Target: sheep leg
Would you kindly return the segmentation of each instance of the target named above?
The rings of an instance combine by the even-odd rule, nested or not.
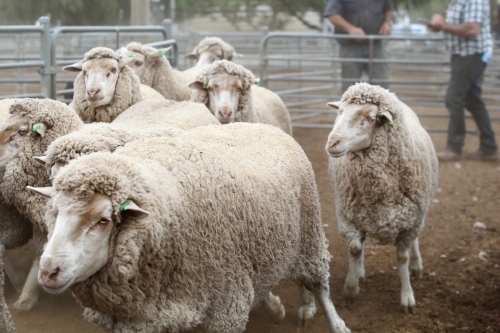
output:
[[[308,321],[313,318],[316,312],[316,307],[314,295],[311,291],[307,290],[304,286],[300,286],[300,292],[301,306],[298,312],[298,326],[305,327]]]
[[[401,282],[401,304],[402,310],[406,313],[415,313],[416,309],[416,304],[413,291],[411,286],[410,279],[409,269],[408,265],[409,259],[409,247],[401,243],[400,243],[396,245],[397,249],[396,253],[399,271]]]
[[[349,259],[349,269],[347,277],[345,282],[344,289],[344,296],[346,300],[347,304],[351,304],[359,293],[359,279],[364,279],[365,272],[364,271],[364,248],[363,241],[359,238],[353,238],[350,242],[349,247],[349,251],[348,255]]]
[[[420,278],[422,277],[423,273],[423,265],[421,255],[419,249],[419,244],[418,237],[412,241],[410,249],[410,258],[409,265],[411,273],[412,276],[416,276]]]
[[[267,296],[264,300],[263,302],[269,313],[274,323],[278,324],[279,323],[284,319],[285,315],[285,309],[281,301],[279,296],[275,296],[272,292],[269,292]]]
[[[37,278],[38,274],[40,257],[38,255],[34,260],[21,294],[18,300],[14,303],[14,307],[19,310],[28,311],[32,309],[36,302],[38,298],[39,292],[39,287]]]
[[[21,293],[25,276],[20,271],[15,268],[13,264],[6,255],[6,249],[4,245],[0,243],[0,251],[2,255],[4,263],[4,270],[7,276],[13,285],[17,292],[17,293]]]
[[[325,316],[328,322],[330,333],[351,333],[350,329],[347,328],[344,321],[340,317],[337,312],[330,298],[330,292],[329,287],[327,283],[326,283],[319,287],[313,288],[313,294],[317,297],[322,308]]]

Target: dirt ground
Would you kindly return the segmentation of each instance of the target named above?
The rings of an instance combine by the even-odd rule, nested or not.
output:
[[[357,333],[414,332],[500,332],[500,162],[482,162],[468,161],[441,163],[439,187],[427,216],[426,225],[420,239],[425,274],[422,279],[411,279],[417,303],[417,314],[407,316],[401,312],[399,306],[400,283],[396,263],[394,246],[374,245],[367,240],[365,265],[367,278],[355,303],[349,307],[345,305],[342,294],[344,280],[347,274],[347,246],[345,240],[338,234],[333,200],[327,174],[327,155],[323,149],[330,129],[294,129],[294,136],[307,153],[313,165],[321,199],[323,217],[333,259],[331,263],[331,297],[340,315],[352,331]],[[58,296],[52,296],[42,292],[39,301],[33,310],[27,313],[12,312],[18,333],[48,332],[55,333],[95,333],[105,331],[82,320],[82,310],[69,293]],[[293,283],[286,282],[274,289],[283,301],[287,311],[284,321],[277,325],[271,323],[263,312],[257,310],[252,313],[246,332],[269,332],[276,333],[301,332],[324,333],[329,332],[321,309],[307,328],[297,328],[298,291]],[[10,252],[9,257],[22,267],[29,268],[29,250],[22,249]],[[5,288],[7,302],[10,310],[18,295],[8,281]],[[478,148],[478,136],[467,135],[465,151],[471,152]],[[445,142],[445,133],[431,133],[437,151],[443,149]],[[424,126],[446,127],[446,119],[422,119]],[[500,122],[494,124],[496,135],[500,138]],[[473,227],[476,222],[482,222],[487,228]],[[468,123],[468,128],[474,128],[473,123]]]

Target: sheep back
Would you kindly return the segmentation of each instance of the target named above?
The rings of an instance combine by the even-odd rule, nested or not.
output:
[[[379,106],[379,112],[386,111],[390,112],[393,118],[393,128],[386,124],[379,124],[374,133],[371,146],[363,151],[364,159],[357,158],[354,153],[349,153],[339,158],[329,158],[329,171],[335,199],[340,232],[347,238],[362,233],[383,244],[393,244],[399,235],[402,239],[397,240],[408,242],[417,237],[424,225],[424,218],[437,185],[438,175],[438,162],[431,138],[421,125],[415,113],[392,93],[378,86],[372,86],[364,83],[351,86],[342,97],[341,103],[351,103],[360,104],[371,103]]]
[[[141,84],[140,89],[141,93],[145,100],[146,99],[164,99],[163,95],[162,95],[157,91],[149,86],[144,84]]]
[[[113,124],[122,128],[133,129],[146,129],[154,127],[172,127],[185,130],[196,127],[220,123],[203,104],[191,102],[177,102],[170,100],[156,100],[152,99],[143,101],[131,107],[114,120]]]
[[[54,180],[55,189],[83,198],[98,192],[109,196],[115,208],[114,215],[119,217],[118,205],[129,198],[152,214],[146,220],[121,221],[111,236],[111,258],[107,265],[87,280],[70,287],[83,306],[131,325],[147,321],[149,332],[162,332],[168,328],[187,329],[209,317],[228,312],[229,303],[237,302],[237,308],[248,309],[263,299],[271,289],[284,279],[298,280],[306,285],[327,281],[329,276],[327,243],[321,221],[319,199],[311,165],[302,149],[290,136],[269,125],[240,123],[223,126],[198,127],[174,137],[136,140],[111,154],[97,153],[72,161]],[[54,228],[55,215],[48,210],[46,218],[49,230]],[[211,327],[213,332],[224,330]],[[88,315],[96,321],[99,316]]]

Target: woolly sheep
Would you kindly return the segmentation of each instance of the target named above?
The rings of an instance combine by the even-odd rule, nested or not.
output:
[[[30,195],[24,188],[28,183],[37,186],[49,186],[50,183],[44,169],[39,166],[33,158],[43,154],[49,144],[56,138],[70,132],[81,128],[83,123],[75,112],[64,103],[48,99],[24,99],[11,105],[10,110],[11,115],[0,132],[0,137],[5,134],[6,130],[16,130],[15,139],[0,145],[3,147],[7,145],[8,149],[0,148],[0,161],[5,158],[6,151],[15,150],[15,155],[9,157],[0,187],[0,193],[3,197],[7,205],[15,207],[22,217],[31,221],[33,229],[33,236],[37,253],[21,295],[14,305],[17,309],[28,310],[36,303],[38,295],[36,276],[38,269],[38,259],[46,239],[46,235],[42,227],[42,222],[46,200],[38,196]],[[18,140],[21,136],[26,137],[22,140]]]
[[[197,62],[196,66],[210,65],[217,60],[224,60],[233,61],[233,58],[237,55],[233,47],[229,44],[218,37],[206,37],[195,47],[191,53],[185,56],[186,59],[196,60]]]
[[[409,277],[409,268],[417,275],[421,275],[423,268],[418,243],[418,236],[424,226],[425,216],[437,185],[438,173],[438,163],[433,144],[428,134],[421,125],[415,113],[392,93],[385,89],[364,83],[359,83],[350,87],[343,95],[340,102],[327,104],[338,109],[339,113],[332,131],[329,135],[326,149],[329,155],[329,171],[336,204],[336,212],[340,233],[349,241],[349,269],[344,288],[344,294],[349,303],[359,292],[358,279],[364,278],[363,243],[366,237],[370,237],[374,242],[382,244],[394,244],[397,249],[396,253],[401,281],[401,305],[404,311],[415,312],[415,300]]]
[[[86,53],[84,59],[77,63],[64,67],[63,71],[79,72],[74,82],[74,98],[70,105],[77,113],[85,123],[96,122],[110,122],[126,109],[131,106],[142,100],[141,87],[140,80],[131,68],[125,65],[130,59],[126,57],[122,58],[111,49],[103,47],[96,47]]]
[[[173,138],[159,138],[134,141],[113,153],[96,153],[74,160],[57,175],[51,188],[30,189],[51,197],[45,219],[50,235],[41,260],[39,281],[49,293],[59,293],[69,288],[86,310],[86,318],[115,332],[176,332],[202,324],[206,332],[233,333],[243,331],[251,308],[269,295],[270,290],[284,279],[290,279],[312,290],[323,307],[331,332],[350,332],[336,312],[330,299],[328,282],[330,257],[320,215],[320,205],[311,164],[298,144],[289,136],[271,126],[259,124],[233,124],[225,126],[205,126],[186,131]]]
[[[3,258],[3,253],[0,252],[0,332],[5,333],[15,333],[16,331],[12,317],[4,298],[4,278],[3,269],[4,265]]]
[[[178,101],[188,101],[191,95],[191,91],[187,86],[189,82],[180,71],[173,70],[169,62],[164,56],[170,48],[158,49],[151,47],[145,46],[137,42],[131,42],[126,46],[127,52],[121,56],[134,71],[140,79],[141,83],[149,86],[156,90],[167,99]]]
[[[251,72],[240,65],[224,60],[213,62],[213,65],[208,66],[198,75],[197,80],[188,86],[194,90],[191,100],[197,102],[205,104],[217,118],[221,123],[240,122],[263,123],[270,124],[279,128],[291,135],[292,131],[290,117],[287,109],[280,97],[273,92],[265,88],[254,85],[255,78]]]
[[[142,95],[144,99],[165,99],[159,92],[152,88],[144,84],[141,84],[140,89]]]

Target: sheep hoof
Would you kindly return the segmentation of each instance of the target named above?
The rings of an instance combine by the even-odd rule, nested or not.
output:
[[[343,292],[347,307],[348,306],[352,304],[353,304],[355,299],[359,293],[360,289],[359,290],[359,286],[355,285],[357,286],[350,287],[346,286],[344,288],[344,292]]]
[[[14,304],[14,308],[21,311],[28,311],[32,309],[36,303],[37,301],[37,297],[30,297],[32,298],[27,297],[23,297],[23,295],[21,295],[21,296]]]
[[[308,322],[313,318],[316,312],[316,307],[314,306],[310,306],[306,305],[308,306],[301,306],[299,310],[298,311],[298,326],[301,327],[306,327]]]
[[[420,279],[423,277],[423,269],[422,269],[419,267],[413,267],[411,270],[411,275],[412,277],[416,277]]]
[[[402,304],[401,307],[401,309],[404,314],[408,314],[408,313],[412,314],[416,314],[416,305],[409,305],[407,306]]]

